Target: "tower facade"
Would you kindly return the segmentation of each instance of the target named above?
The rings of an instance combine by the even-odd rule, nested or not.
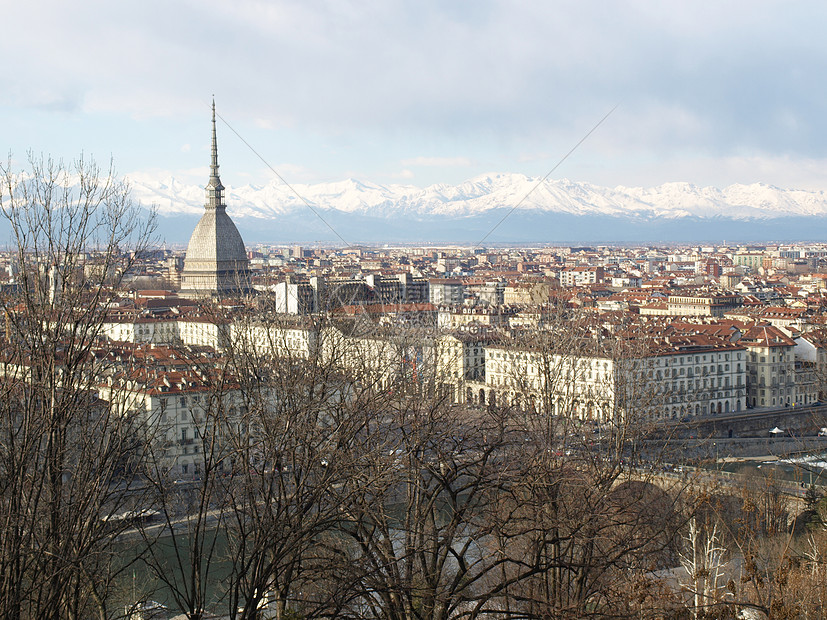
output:
[[[223,196],[224,188],[219,179],[215,113],[215,105],[213,100],[212,111],[211,173],[206,189],[205,212],[196,226],[188,245],[181,280],[181,295],[193,297],[220,297],[246,293],[250,291],[250,269],[243,240],[235,225],[227,214]]]

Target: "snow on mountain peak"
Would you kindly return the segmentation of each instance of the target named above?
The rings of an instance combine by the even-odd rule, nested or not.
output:
[[[264,185],[228,187],[225,195],[229,213],[235,217],[255,217],[271,219],[304,207],[305,200],[315,208],[367,215],[382,218],[403,216],[418,219],[440,217],[463,217],[482,214],[495,209],[535,210],[576,215],[604,215],[629,218],[725,217],[732,219],[767,219],[789,216],[827,216],[827,194],[822,191],[788,190],[761,183],[735,184],[722,189],[697,186],[687,182],[672,182],[649,188],[620,186],[609,188],[563,179],[542,181],[519,173],[492,173],[477,176],[458,185],[437,184],[422,188],[409,185],[382,185],[353,179],[312,185],[296,184],[293,191],[282,183],[274,181]],[[145,204],[155,204],[162,215],[201,213],[204,202],[204,190],[202,186],[182,184],[174,178],[154,179],[144,174],[130,177],[134,198]]]

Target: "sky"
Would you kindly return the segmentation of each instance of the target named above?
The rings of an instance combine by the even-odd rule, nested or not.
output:
[[[456,184],[490,172],[514,172],[543,177],[607,115],[592,133],[550,176],[607,186],[650,186],[676,181],[715,186],[760,182],[787,188],[827,190],[827,2],[714,1],[478,0],[259,0],[26,1],[0,0],[3,28],[0,50],[5,61],[0,99],[0,144],[20,166],[30,151],[70,160],[83,153],[131,178],[205,184],[209,162],[210,100],[216,98],[222,181],[229,186],[272,182],[274,168],[287,183],[333,182],[349,178],[384,184]]]

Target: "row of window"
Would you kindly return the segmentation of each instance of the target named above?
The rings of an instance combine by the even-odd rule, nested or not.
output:
[[[200,401],[200,395],[191,395],[190,397],[182,396],[178,398],[178,403],[180,407],[186,407],[188,404],[188,397],[190,403],[194,404],[198,404]],[[170,404],[169,397],[162,397],[159,401],[162,410],[166,409]],[[173,405],[175,402],[173,399]]]
[[[718,353],[716,354],[698,354],[687,356],[681,356],[665,358],[657,358],[656,365],[660,366],[663,359],[663,365],[668,366],[671,359],[674,364],[681,365],[685,364],[692,365],[696,365],[702,362],[730,361],[730,353]],[[743,352],[740,351],[735,354],[735,359],[741,360]],[[651,359],[648,364],[652,365]]]

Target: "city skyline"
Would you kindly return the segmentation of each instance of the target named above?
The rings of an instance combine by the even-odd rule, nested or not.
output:
[[[233,129],[290,183],[320,183],[352,178],[384,184],[456,184],[489,172],[513,172],[542,177],[615,105],[617,110],[553,175],[605,186],[652,186],[677,180],[712,187],[761,182],[788,188],[827,190],[827,126],[820,112],[825,93],[819,77],[827,60],[827,47],[818,29],[826,10],[821,4],[731,3],[724,7],[642,2],[627,5],[565,4],[512,6],[502,2],[460,4],[390,2],[365,9],[349,3],[259,5],[247,2],[230,8],[219,3],[171,6],[152,3],[131,7],[94,2],[71,8],[52,1],[6,8],[7,35],[1,45],[13,68],[0,102],[7,148],[18,162],[29,149],[70,160],[81,152],[105,163],[111,155],[119,173],[137,181],[173,177],[184,183],[204,183],[210,145],[204,138],[204,119],[213,93],[220,113],[224,177],[230,186],[268,183],[274,176],[235,134]]]
[[[14,233],[0,253],[0,369],[4,399],[0,399],[0,567],[0,617],[26,617],[291,617],[339,619],[494,617],[735,617],[745,608],[780,617],[820,617],[826,604],[819,561],[827,552],[824,445],[827,412],[827,243],[642,247],[574,245],[526,248],[479,247],[501,222],[549,238],[556,226],[539,230],[537,212],[510,210],[466,247],[366,248],[341,240],[337,247],[247,246],[224,208],[234,198],[219,176],[219,139],[213,114],[207,187],[191,186],[204,202],[185,254],[157,244],[156,232],[193,230],[185,221],[148,217],[127,186],[88,163],[33,165],[28,174],[2,168],[2,218]],[[827,201],[795,200],[805,213],[820,213],[809,228],[800,217],[793,232],[823,231]],[[336,234],[365,233],[357,213],[329,210]],[[277,226],[294,236],[307,219],[276,214]],[[415,210],[388,219],[411,238]],[[755,204],[768,211],[787,201],[750,199],[725,204]],[[723,218],[712,216],[702,230],[723,233]],[[587,199],[588,208],[614,207],[616,202]],[[594,229],[597,216],[591,211],[579,221]],[[381,229],[384,244],[394,236],[389,223]],[[238,218],[262,226],[266,218]]]

